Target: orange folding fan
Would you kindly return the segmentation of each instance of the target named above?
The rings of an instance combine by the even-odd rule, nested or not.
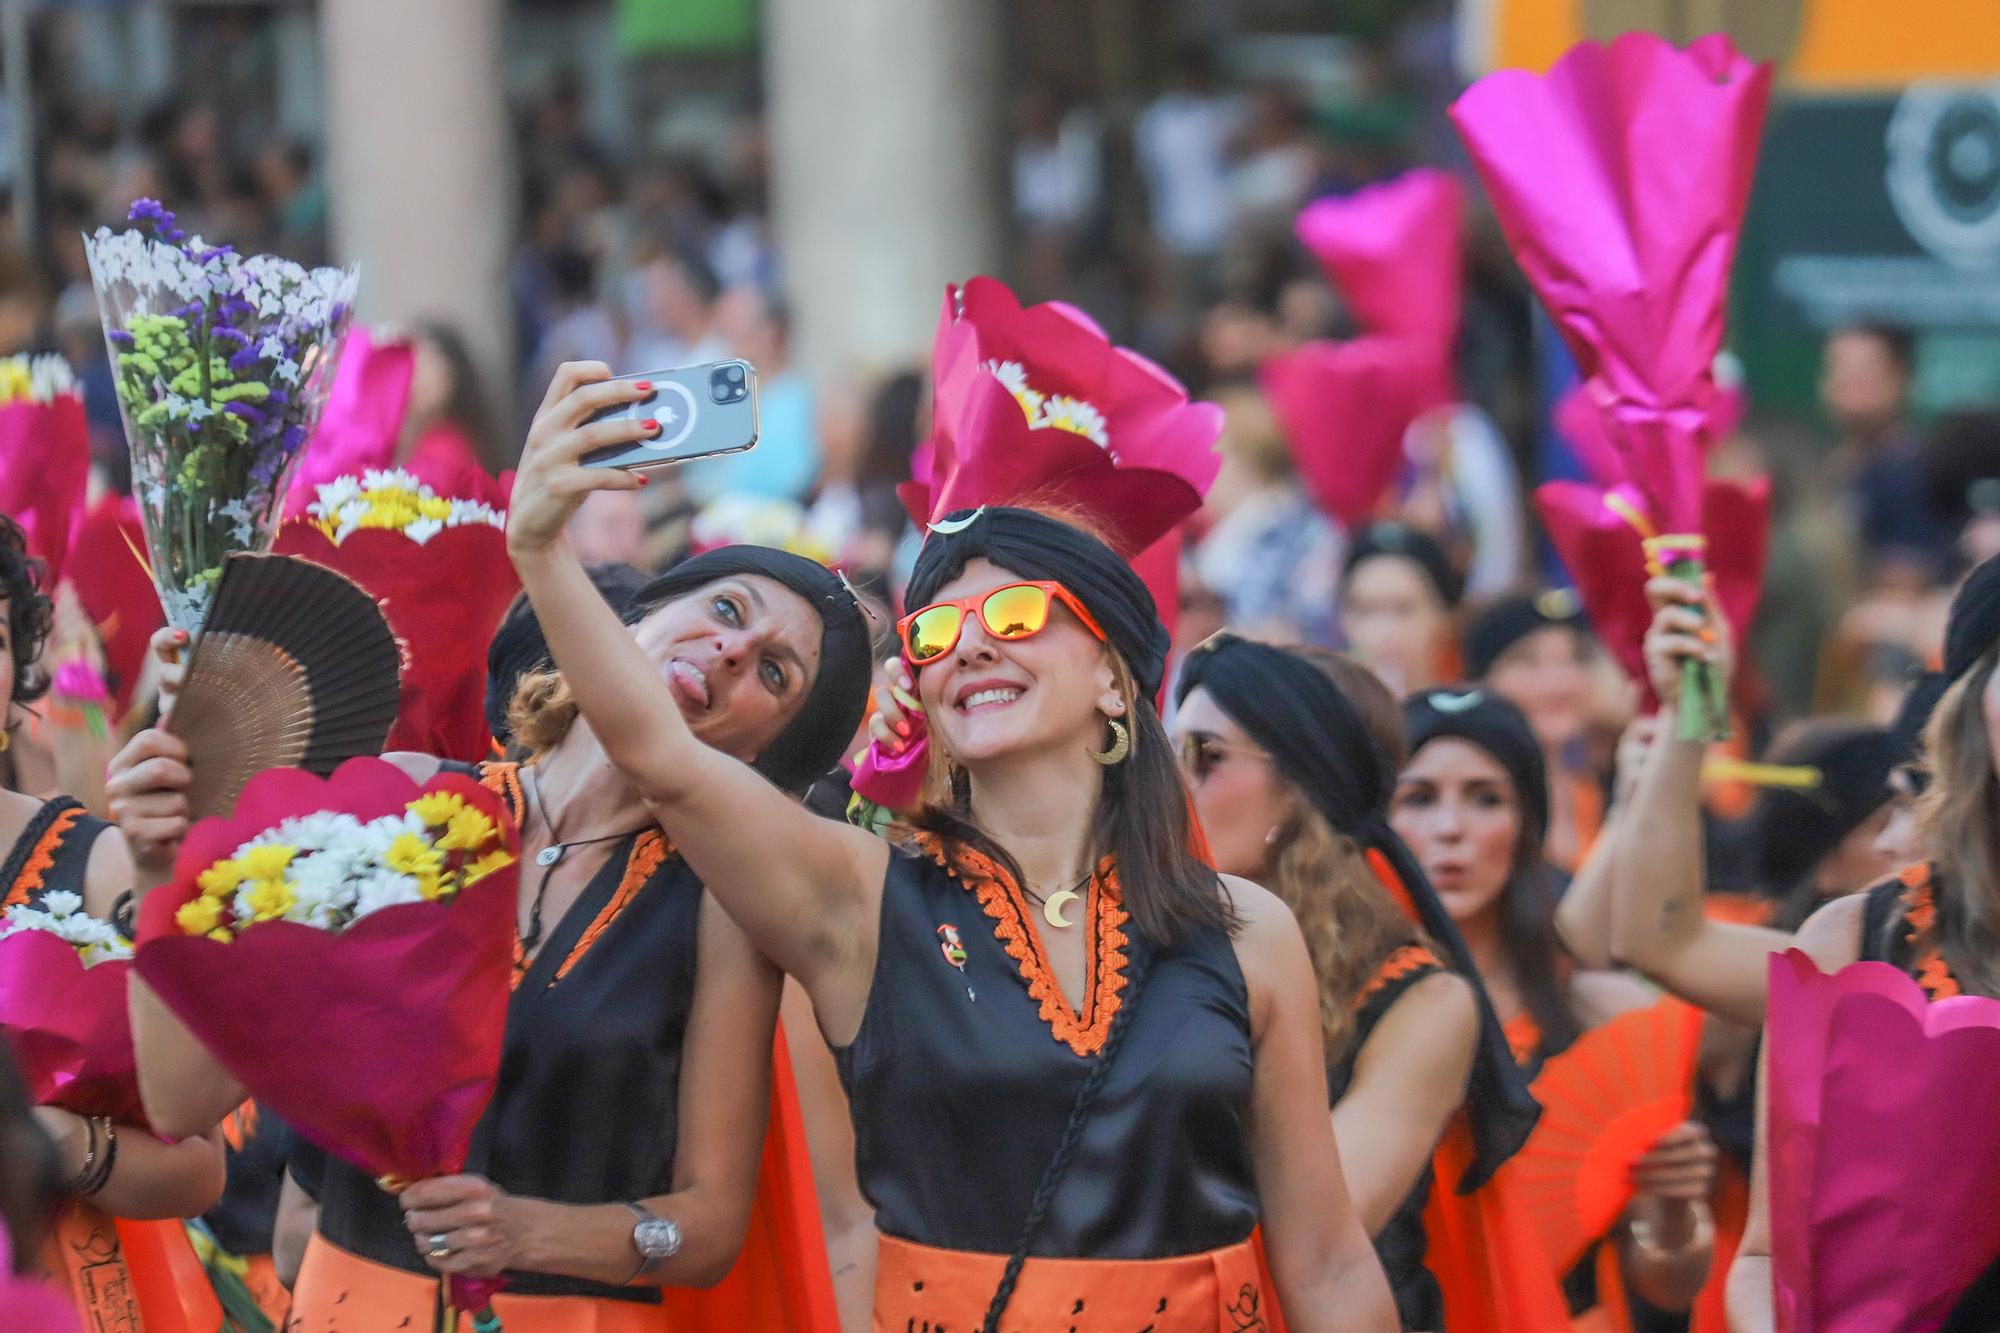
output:
[[[1547,1062],[1531,1089],[1544,1110],[1534,1133],[1508,1165],[1512,1196],[1528,1209],[1556,1274],[1566,1273],[1614,1225],[1632,1196],[1629,1168],[1660,1136],[1689,1118],[1703,1015],[1699,1010],[1669,996],[1652,1006],[1628,1012],[1583,1035],[1567,1050]]]

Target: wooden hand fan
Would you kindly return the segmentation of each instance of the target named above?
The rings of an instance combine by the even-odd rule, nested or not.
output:
[[[1507,1165],[1513,1195],[1529,1210],[1557,1276],[1566,1273],[1615,1224],[1634,1193],[1628,1169],[1663,1134],[1688,1119],[1702,1024],[1702,1011],[1670,997],[1651,1006],[1626,1013],[1583,1035],[1567,1050],[1547,1062],[1531,1088],[1544,1111],[1530,1139]]]
[[[245,553],[229,555],[166,726],[188,745],[193,781],[189,795],[192,819],[228,813],[249,778],[271,767],[299,767],[325,777],[348,758],[379,753],[397,715],[400,696],[400,649],[378,605],[360,586],[333,570],[296,557]]]

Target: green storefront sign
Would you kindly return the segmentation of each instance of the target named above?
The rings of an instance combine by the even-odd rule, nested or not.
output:
[[[1826,329],[1866,318],[1905,325],[1920,333],[1918,403],[1928,413],[1972,402],[2000,400],[2000,83],[1966,87],[1914,87],[1897,97],[1799,99],[1773,106],[1736,268],[1733,336],[1759,403],[1802,410],[1813,408],[1820,342]]]

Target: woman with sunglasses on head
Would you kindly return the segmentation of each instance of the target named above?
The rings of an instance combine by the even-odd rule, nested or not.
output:
[[[1464,939],[1520,1064],[1531,1076],[1589,1029],[1657,998],[1626,976],[1580,969],[1561,949],[1554,921],[1553,872],[1543,852],[1549,807],[1542,747],[1518,708],[1488,691],[1433,690],[1407,698],[1403,708],[1410,754],[1398,779],[1389,822],[1417,858]],[[1616,1278],[1632,1293],[1664,1311],[1686,1311],[1709,1274],[1712,1234],[1705,1203],[1713,1179],[1715,1150],[1702,1126],[1690,1120],[1662,1137],[1631,1168],[1638,1193],[1606,1241],[1616,1247]],[[1573,1314],[1599,1308],[1597,1274],[1588,1259],[1564,1280]],[[1621,1327],[1626,1312],[1606,1306],[1606,1315]]]
[[[1256,887],[1219,876],[1196,856],[1187,800],[1151,699],[1164,674],[1166,638],[1144,584],[1118,555],[1079,528],[1029,510],[990,508],[939,522],[917,563],[902,631],[939,771],[908,850],[803,811],[744,765],[696,745],[681,712],[658,704],[684,684],[637,653],[609,614],[580,594],[585,575],[560,536],[571,511],[590,490],[634,489],[637,478],[578,467],[596,440],[584,418],[630,395],[599,367],[571,367],[554,384],[518,476],[508,540],[559,667],[570,666],[578,705],[707,885],[762,951],[805,985],[850,1092],[860,1180],[883,1233],[876,1288],[876,1327],[1156,1329],[1156,1333],[1205,1333],[1266,1326],[1275,1297],[1295,1330],[1393,1328],[1389,1292],[1344,1190],[1328,1117],[1309,958],[1283,904]],[[1276,1291],[1262,1283],[1250,1233],[1261,1222]]]
[[[1340,655],[1316,649],[1281,649],[1222,633],[1192,651],[1182,668],[1173,733],[1217,867],[1265,885],[1290,907],[1305,935],[1319,984],[1319,1012],[1335,1131],[1350,1192],[1383,1260],[1405,1329],[1447,1328],[1454,1305],[1494,1278],[1488,1272],[1450,1272],[1450,1257],[1428,1246],[1423,1215],[1435,1192],[1450,1197],[1482,1185],[1527,1137],[1537,1113],[1454,928],[1419,869],[1385,820],[1402,746],[1402,723],[1394,697],[1366,668]],[[1434,1178],[1433,1153],[1461,1105],[1468,1113],[1475,1155],[1447,1180]]]
[[[751,1220],[771,1096],[771,1053],[782,978],[705,893],[700,870],[656,824],[642,791],[607,758],[619,735],[658,724],[658,716],[580,716],[567,675],[531,669],[515,690],[511,730],[529,761],[478,765],[478,780],[498,792],[522,830],[516,962],[498,1087],[474,1134],[468,1173],[414,1183],[397,1198],[354,1167],[315,1151],[294,1155],[291,1176],[317,1199],[317,1224],[295,1289],[294,1323],[328,1333],[434,1328],[440,1274],[508,1275],[493,1307],[511,1333],[588,1328],[604,1333],[668,1326],[778,1328],[788,1317],[777,1281],[718,1316],[684,1288],[713,1286],[736,1265]],[[836,764],[860,724],[870,666],[866,623],[837,576],[804,558],[756,547],[725,547],[684,562],[640,590],[621,619],[580,569],[574,591],[658,689],[644,706],[671,718],[696,766],[724,759],[782,804]],[[186,747],[155,730],[129,745],[111,784],[122,817],[155,875],[166,873],[188,822]],[[155,1000],[136,1033],[149,1104],[176,1125],[210,1124],[243,1096]],[[624,420],[582,429],[570,418],[560,431],[605,445],[630,440],[643,428]],[[434,756],[387,756],[420,781],[443,766]],[[519,524],[547,511],[547,493],[532,496]],[[605,388],[621,403],[638,396],[629,380]],[[553,429],[545,412],[529,451]]]

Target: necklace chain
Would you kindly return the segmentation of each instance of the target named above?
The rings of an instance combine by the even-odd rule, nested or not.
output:
[[[520,935],[522,956],[531,956],[541,943],[543,932],[543,911],[547,888],[555,869],[565,858],[569,849],[593,845],[628,837],[643,830],[646,826],[588,838],[563,840],[540,789],[539,775],[530,767],[525,770],[536,816],[549,834],[550,842],[534,859],[543,869],[530,908],[528,927]]]
[[[1081,892],[1094,878],[1096,873],[1094,869],[1085,873],[1066,891],[1074,893]],[[1023,882],[1021,886],[1024,895],[1039,905],[1046,905],[1048,899]]]

